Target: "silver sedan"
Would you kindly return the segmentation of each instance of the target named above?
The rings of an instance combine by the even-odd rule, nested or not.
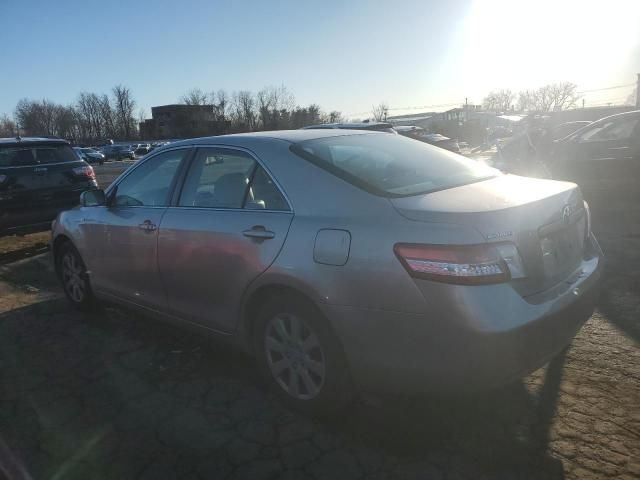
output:
[[[339,130],[299,130],[223,136],[182,141],[157,150],[124,172],[106,191],[85,191],[78,208],[60,214],[53,227],[52,246],[56,268],[68,299],[79,308],[92,308],[98,300],[118,303],[225,338],[254,355],[266,378],[290,405],[309,411],[331,411],[345,405],[359,389],[408,392],[486,388],[519,378],[542,366],[567,345],[593,311],[603,255],[591,231],[589,210],[576,184],[506,175],[461,156],[399,135]]]

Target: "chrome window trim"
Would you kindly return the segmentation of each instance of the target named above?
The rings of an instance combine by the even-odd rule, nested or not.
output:
[[[237,212],[244,212],[253,213],[257,212],[264,213],[272,213],[292,215],[294,211],[288,210],[281,210],[259,209],[235,208],[213,207],[184,206],[183,206],[171,206],[167,207],[161,207],[166,208],[178,210],[187,210],[210,211]],[[135,208],[141,208],[140,206]]]

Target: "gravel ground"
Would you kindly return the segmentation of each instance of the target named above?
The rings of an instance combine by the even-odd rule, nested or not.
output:
[[[62,299],[46,254],[15,261],[17,255],[0,258],[0,461],[17,469],[20,464],[36,479],[278,478],[349,479],[353,478],[446,479],[535,479],[640,478],[640,211],[601,201],[603,208],[593,204],[594,225],[608,257],[607,275],[599,307],[565,354],[517,384],[482,395],[420,398],[365,398],[332,422],[309,419],[286,410],[262,384],[250,359],[204,339],[126,311],[110,307],[100,314],[86,315],[72,311]],[[29,237],[22,238],[16,249],[29,251]],[[0,255],[6,255],[10,246],[1,241]],[[42,237],[34,236],[32,243],[38,244]]]

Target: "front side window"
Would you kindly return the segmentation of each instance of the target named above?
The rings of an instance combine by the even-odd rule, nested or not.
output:
[[[114,204],[118,206],[167,206],[169,202],[169,197],[172,183],[180,165],[187,153],[188,149],[181,149],[162,153],[146,161],[137,167],[118,184]]]
[[[360,134],[321,138],[302,142],[291,147],[293,152],[342,179],[366,191],[380,196],[395,197],[415,195],[454,187],[487,179],[500,175],[499,171],[467,158],[421,142],[398,135],[376,134]]]

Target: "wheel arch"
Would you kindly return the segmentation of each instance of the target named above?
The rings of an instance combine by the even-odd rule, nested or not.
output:
[[[325,321],[338,340],[341,341],[337,336],[330,319],[326,317],[322,310],[318,304],[318,295],[311,287],[303,283],[297,282],[292,282],[288,279],[278,277],[267,281],[263,281],[258,285],[248,291],[243,302],[238,330],[238,335],[242,348],[250,354],[254,355],[253,340],[254,330],[256,323],[256,318],[260,309],[269,298],[281,294],[296,297],[309,304]]]
[[[70,237],[62,233],[55,237],[52,243],[52,254],[54,263],[54,267],[57,274],[59,274],[58,258],[58,254],[61,248],[65,243],[70,243],[68,244],[74,245]]]

